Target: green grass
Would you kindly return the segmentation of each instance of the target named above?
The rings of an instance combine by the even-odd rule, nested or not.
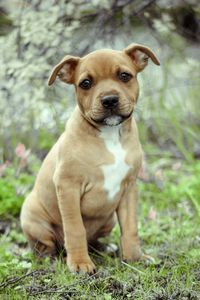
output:
[[[139,181],[140,197],[140,202],[138,215],[139,231],[143,250],[155,258],[155,262],[150,264],[139,262],[125,265],[120,262],[119,256],[110,257],[104,253],[95,253],[91,254],[98,268],[97,272],[94,276],[73,275],[69,273],[62,257],[58,258],[53,262],[48,258],[40,260],[29,251],[19,227],[18,220],[14,219],[10,221],[4,220],[0,222],[2,234],[0,240],[0,299],[16,300],[21,299],[136,299],[144,300],[173,299],[200,299],[200,198],[200,161],[182,162],[178,162],[163,156],[164,158],[149,159],[147,171],[148,178],[147,182]],[[119,230],[116,225],[109,240],[113,242],[119,242]],[[154,215],[149,215],[152,210]]]

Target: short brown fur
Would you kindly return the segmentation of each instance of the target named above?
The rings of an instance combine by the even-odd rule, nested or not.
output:
[[[95,266],[88,253],[88,242],[94,242],[100,237],[109,234],[115,223],[115,212],[117,215],[121,232],[122,259],[133,261],[142,257],[137,230],[136,212],[137,204],[137,197],[136,180],[142,161],[142,151],[139,140],[136,124],[132,116],[139,92],[139,88],[136,75],[146,66],[149,57],[159,66],[158,60],[150,49],[141,45],[133,44],[122,51],[117,51],[108,49],[95,51],[81,58],[67,55],[53,70],[49,80],[49,86],[54,82],[57,76],[62,80],[75,86],[78,105],[68,121],[64,132],[53,147],[45,159],[38,174],[33,190],[26,199],[23,205],[21,213],[21,225],[31,247],[41,254],[55,254],[57,245],[64,246],[67,253],[67,265],[71,271],[94,272]],[[109,151],[101,134],[107,125],[101,123],[113,116],[118,116],[121,124],[116,126],[121,147],[126,154],[125,162],[129,169],[121,182],[119,190],[110,201],[108,193],[105,189],[105,176],[102,170],[102,166],[111,166],[115,161],[116,157]],[[114,95],[120,100],[114,113],[102,106],[102,99],[108,95]],[[92,78],[92,86],[87,90],[81,88],[80,83],[86,78]],[[132,77],[129,82],[122,82],[117,75],[124,72],[130,73]]]

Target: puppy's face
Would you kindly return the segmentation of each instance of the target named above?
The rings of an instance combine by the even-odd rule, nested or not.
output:
[[[75,82],[77,94],[77,99],[81,110],[88,120],[100,124],[111,125],[116,125],[120,123],[131,115],[137,100],[139,90],[136,75],[136,71],[128,56],[123,53],[111,50],[99,50],[101,51],[96,51],[88,55],[82,59],[77,67],[75,75]]]
[[[83,114],[88,121],[96,125],[103,125],[114,126],[119,124],[131,116],[138,98],[139,90],[137,79],[137,73],[144,69],[148,62],[150,56],[154,63],[159,64],[158,60],[149,48],[139,45],[132,44],[123,51],[117,51],[108,49],[95,51],[82,58],[67,56],[54,68],[49,80],[49,85],[53,83],[57,75],[65,82],[74,84],[76,89],[78,104]]]

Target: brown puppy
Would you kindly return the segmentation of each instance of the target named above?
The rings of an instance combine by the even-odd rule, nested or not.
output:
[[[88,242],[94,242],[100,237],[108,234],[114,226],[114,216],[116,211],[121,232],[122,259],[127,260],[137,260],[142,256],[137,231],[136,211],[137,201],[136,178],[141,165],[142,157],[142,151],[138,137],[137,127],[132,115],[139,93],[137,78],[137,73],[143,70],[147,64],[149,56],[155,64],[159,65],[159,61],[150,49],[142,45],[132,44],[122,51],[104,50],[95,51],[83,57],[66,56],[53,70],[48,82],[50,86],[58,76],[62,81],[75,85],[78,105],[66,125],[65,131],[46,157],[38,174],[33,190],[24,202],[21,213],[21,225],[31,247],[41,254],[55,254],[57,244],[64,245],[67,251],[67,265],[71,271],[93,272],[95,267],[88,254]]]

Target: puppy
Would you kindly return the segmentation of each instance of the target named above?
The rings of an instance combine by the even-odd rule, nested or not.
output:
[[[40,169],[33,189],[24,202],[21,212],[21,225],[24,233],[31,247],[40,254],[54,255],[58,245],[63,245],[67,253],[67,264],[70,271],[75,272],[79,271],[89,273],[94,273],[95,267],[88,253],[88,243],[93,243],[100,237],[108,235],[111,231],[115,223],[115,212],[118,218],[121,234],[122,260],[132,261],[140,259],[142,255],[137,230],[136,210],[137,206],[137,195],[136,180],[142,161],[142,151],[138,136],[137,126],[132,115],[138,98],[139,90],[137,74],[143,70],[147,64],[149,57],[158,66],[159,62],[154,53],[147,47],[137,44],[132,44],[122,51],[107,49],[95,51],[81,58],[68,55],[54,67],[47,84],[52,85],[57,77],[64,82],[75,86],[77,101],[77,107],[67,122],[65,130],[46,157]]]

